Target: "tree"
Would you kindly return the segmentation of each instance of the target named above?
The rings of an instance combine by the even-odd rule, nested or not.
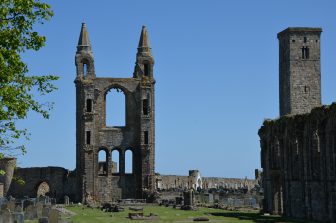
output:
[[[32,50],[37,51],[45,45],[45,37],[38,34],[34,29],[34,24],[42,24],[54,15],[49,5],[38,0],[1,0],[0,5],[0,158],[9,154],[14,149],[19,149],[22,153],[26,153],[24,146],[13,148],[13,145],[16,140],[23,137],[28,137],[29,133],[26,129],[19,129],[16,124],[17,120],[23,119],[27,118],[28,112],[33,111],[39,113],[45,118],[49,118],[49,112],[52,107],[52,103],[45,103],[39,102],[36,96],[45,95],[57,89],[52,82],[58,79],[58,77],[51,75],[38,76],[29,74],[28,66],[21,60],[21,55],[28,50]]]

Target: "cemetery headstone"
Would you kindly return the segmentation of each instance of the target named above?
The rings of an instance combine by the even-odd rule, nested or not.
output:
[[[26,208],[25,213],[25,219],[30,220],[37,218],[37,208],[35,206],[31,205],[30,205]]]
[[[55,209],[53,209],[50,211],[49,218],[49,223],[58,223],[60,216],[59,211]]]
[[[6,210],[2,210],[1,214],[3,219],[2,220],[7,223],[7,222],[10,223],[12,222],[12,215],[9,209],[4,209]]]

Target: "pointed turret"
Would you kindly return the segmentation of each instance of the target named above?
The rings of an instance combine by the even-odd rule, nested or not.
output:
[[[75,61],[77,69],[77,78],[79,78],[90,79],[95,78],[94,61],[93,53],[92,53],[90,41],[88,35],[87,29],[85,23],[82,23],[81,30],[78,42],[76,55],[75,57]]]
[[[135,69],[134,72],[133,76],[137,78],[140,77],[153,78],[153,70],[154,60],[151,53],[151,50],[149,42],[148,33],[146,27],[147,26],[142,26],[141,34],[137,50],[136,61]]]
[[[151,50],[149,42],[148,33],[146,27],[147,26],[142,26],[142,29],[140,38],[138,46],[138,51],[137,56],[151,56]]]
[[[83,23],[82,24],[81,30],[78,42],[77,49],[78,52],[83,50],[86,51],[91,51],[91,46],[87,30],[86,25],[87,24]]]

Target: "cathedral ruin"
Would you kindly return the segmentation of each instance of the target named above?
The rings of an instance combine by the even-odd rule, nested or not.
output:
[[[336,177],[335,173],[336,163],[336,103],[329,106],[321,106],[320,36],[322,28],[288,28],[278,34],[279,46],[279,74],[280,118],[272,120],[265,120],[259,131],[261,150],[261,165],[263,169],[263,186],[265,199],[263,206],[264,212],[288,216],[332,222],[336,222]]]
[[[96,77],[94,66],[94,59],[85,24],[83,24],[77,48],[76,59],[77,76],[75,80],[76,90],[76,149],[77,199],[87,202],[91,199],[102,202],[126,198],[142,198],[144,190],[150,191],[154,190],[155,184],[154,162],[155,140],[155,122],[154,89],[155,81],[153,75],[154,60],[152,56],[146,27],[142,27],[141,35],[138,47],[134,72],[132,78],[100,78]],[[111,89],[117,89],[125,95],[125,113],[126,118],[125,126],[107,126],[106,121],[106,96]],[[132,155],[132,173],[125,173],[125,155],[128,150]],[[113,172],[112,154],[117,154],[119,158],[119,165]],[[98,155],[102,151],[105,155],[105,161],[98,163]]]

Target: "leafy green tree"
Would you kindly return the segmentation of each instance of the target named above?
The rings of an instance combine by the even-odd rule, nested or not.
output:
[[[26,153],[24,146],[13,148],[13,145],[17,139],[24,137],[27,138],[30,133],[25,129],[21,129],[17,127],[17,120],[26,119],[29,111],[34,111],[41,114],[44,118],[48,118],[50,109],[52,109],[52,103],[42,103],[35,97],[47,94],[57,89],[52,82],[59,78],[52,75],[29,75],[28,65],[22,61],[21,55],[28,50],[32,50],[36,51],[45,45],[45,37],[38,34],[34,29],[34,25],[38,24],[42,24],[54,15],[49,5],[38,0],[1,0],[0,3],[0,158],[4,156],[12,153],[13,149],[19,149],[22,153]]]

